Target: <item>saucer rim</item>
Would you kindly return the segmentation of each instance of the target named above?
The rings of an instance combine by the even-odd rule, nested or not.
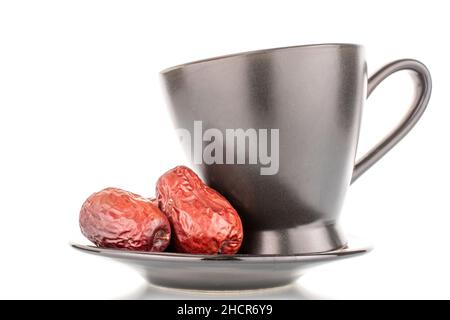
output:
[[[322,252],[303,253],[295,254],[249,254],[217,255],[193,254],[167,252],[148,252],[136,251],[108,248],[102,248],[92,245],[80,244],[73,242],[68,243],[72,248],[86,253],[117,258],[145,260],[169,260],[181,262],[210,261],[217,261],[222,262],[231,261],[254,262],[267,262],[272,260],[283,261],[290,261],[324,259],[343,258],[347,256],[353,256],[367,253],[373,250],[373,246],[365,243],[356,245],[352,245],[355,242],[353,238],[350,239],[345,247],[330,251]]]

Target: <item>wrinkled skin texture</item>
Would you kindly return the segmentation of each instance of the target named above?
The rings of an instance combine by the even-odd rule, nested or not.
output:
[[[236,211],[226,199],[216,191],[204,184],[198,176],[188,167],[179,166],[167,172],[160,177],[157,183],[156,191],[159,207],[168,217],[172,227],[172,233],[176,252],[199,254],[233,254],[239,251],[243,238],[243,229],[241,221]]]
[[[107,188],[89,196],[83,205],[80,212],[80,227],[83,234],[85,236],[97,246],[107,248],[116,248],[141,251],[162,251],[169,245],[171,231],[169,222],[165,215],[151,201],[140,196],[117,188]]]

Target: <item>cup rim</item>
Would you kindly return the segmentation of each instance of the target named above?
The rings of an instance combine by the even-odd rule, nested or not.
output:
[[[336,48],[360,48],[363,46],[359,44],[349,43],[321,43],[319,44],[312,44],[298,45],[279,47],[264,49],[247,51],[217,56],[209,58],[197,60],[177,65],[164,69],[160,72],[161,76],[167,74],[173,71],[179,70],[190,66],[195,65],[236,57],[241,56],[247,56],[278,51],[289,49],[310,48],[321,48],[325,47]]]

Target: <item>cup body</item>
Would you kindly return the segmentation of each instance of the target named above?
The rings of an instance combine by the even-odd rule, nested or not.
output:
[[[195,62],[167,69],[161,73],[175,127],[191,135],[184,147],[197,170],[207,183],[226,197],[241,215],[245,233],[241,253],[262,254],[296,254],[328,251],[345,246],[345,241],[336,225],[346,192],[350,184],[355,158],[363,103],[366,95],[367,80],[366,65],[361,46],[349,44],[325,44],[319,45],[290,47],[249,52]]]

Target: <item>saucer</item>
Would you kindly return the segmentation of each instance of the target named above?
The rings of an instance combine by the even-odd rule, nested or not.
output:
[[[83,252],[120,261],[133,267],[143,275],[148,282],[154,285],[171,288],[194,290],[211,290],[215,291],[232,290],[250,290],[277,287],[287,285],[293,282],[309,268],[326,263],[340,260],[361,255],[370,251],[371,247],[360,243],[355,239],[350,239],[346,247],[339,250],[317,253],[286,255],[255,255],[247,254],[225,255],[199,255],[164,252],[138,252],[115,249],[105,249],[87,245],[71,244],[72,247]]]

